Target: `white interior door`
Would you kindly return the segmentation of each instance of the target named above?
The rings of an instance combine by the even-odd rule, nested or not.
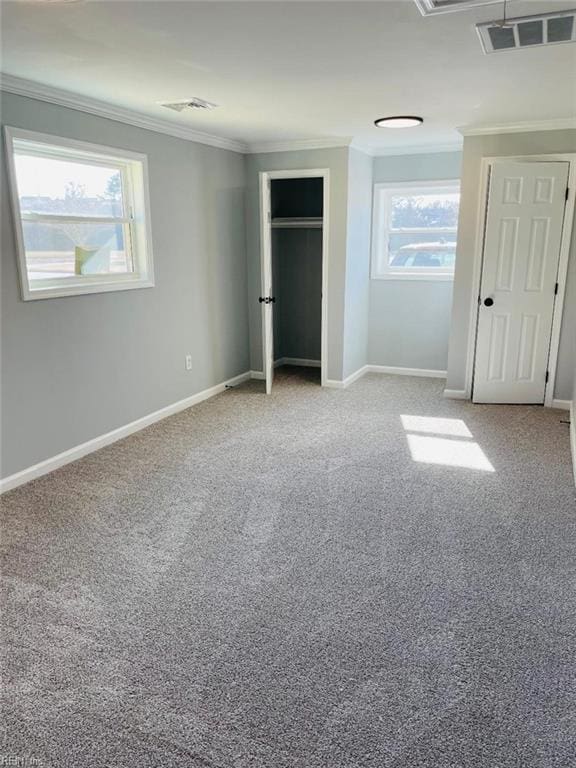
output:
[[[266,394],[271,394],[272,388],[274,371],[273,326],[273,313],[274,301],[272,273],[271,213],[270,179],[265,175],[261,175],[261,214],[264,224],[262,228],[263,238],[261,253],[261,295],[259,299],[261,306],[262,320],[263,364],[266,386]]]
[[[504,161],[492,166],[487,206],[482,274],[474,376],[473,401],[487,403],[544,403],[549,351],[569,166],[567,162],[533,162],[527,163]]]

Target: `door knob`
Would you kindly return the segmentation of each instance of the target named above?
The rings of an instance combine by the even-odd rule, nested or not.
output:
[[[490,307],[493,306],[494,302],[494,300],[490,297],[489,297],[484,300],[484,304],[486,307]]]

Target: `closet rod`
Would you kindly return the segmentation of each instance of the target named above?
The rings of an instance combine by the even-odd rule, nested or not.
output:
[[[322,217],[292,217],[290,218],[278,218],[272,219],[271,224],[272,228],[315,228],[319,229],[322,228]]]

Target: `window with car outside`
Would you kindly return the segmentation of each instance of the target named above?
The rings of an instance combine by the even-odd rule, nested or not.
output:
[[[24,300],[150,287],[154,284],[153,277],[145,156],[130,152],[6,127],[7,147],[12,189],[22,294]]]
[[[457,228],[460,194],[459,181],[441,181],[394,186],[376,183],[374,193],[372,264],[372,279],[453,279],[456,255]]]

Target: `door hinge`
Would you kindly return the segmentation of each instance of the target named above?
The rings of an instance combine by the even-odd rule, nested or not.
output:
[[[559,285],[557,281],[555,284],[554,295],[557,295],[558,293]]]
[[[548,383],[549,379],[549,371],[546,371],[545,379],[545,383]]]
[[[565,201],[567,201],[569,197],[570,190],[569,187],[567,187],[565,193]]]
[[[271,303],[275,303],[276,300],[275,297],[259,297],[259,303],[269,304]]]

